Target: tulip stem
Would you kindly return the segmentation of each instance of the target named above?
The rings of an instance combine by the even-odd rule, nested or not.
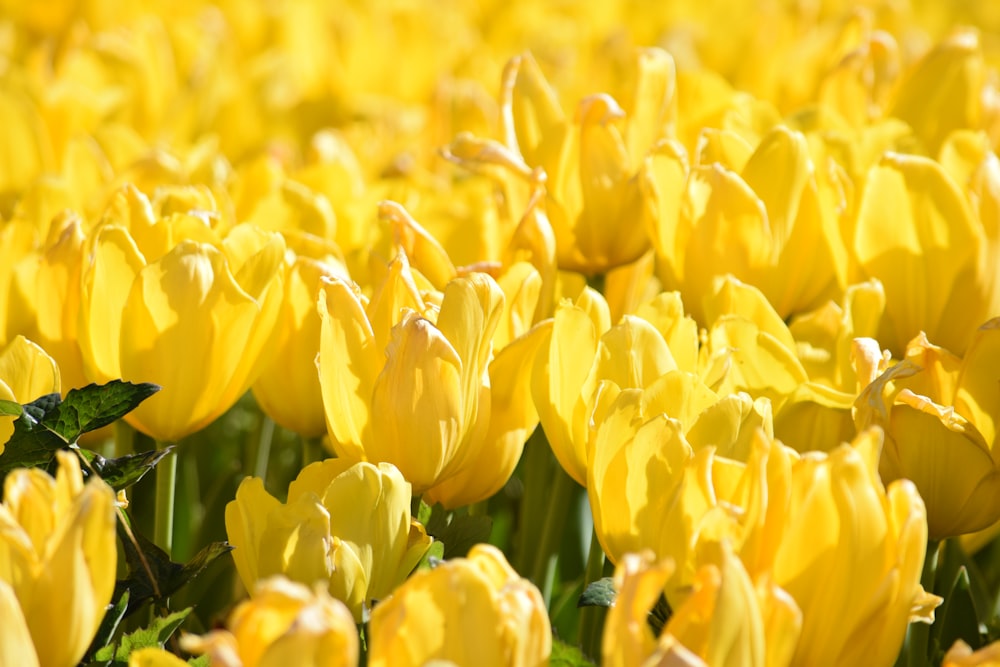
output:
[[[602,633],[606,609],[598,606],[588,606],[582,608],[580,612],[578,641],[587,655],[596,660],[600,657]],[[585,573],[584,587],[602,578],[604,570],[605,555],[595,530],[592,534]]]
[[[155,501],[154,530],[154,543],[170,555],[172,550],[174,511],[177,464],[177,455],[175,451],[170,451],[161,459],[156,468]],[[168,443],[157,441],[157,449],[161,450],[169,447]]]
[[[566,523],[567,514],[575,483],[560,466],[556,466],[547,510],[532,572],[532,579],[541,591],[546,607],[550,605],[559,551]]]
[[[258,442],[256,452],[254,470],[254,476],[266,481],[267,472],[275,427],[274,421],[269,417],[264,415],[261,422]]]

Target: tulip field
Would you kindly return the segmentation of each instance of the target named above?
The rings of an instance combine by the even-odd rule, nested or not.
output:
[[[0,667],[402,667],[415,666],[1000,667],[1000,3],[972,0],[477,0],[49,0],[0,0]]]

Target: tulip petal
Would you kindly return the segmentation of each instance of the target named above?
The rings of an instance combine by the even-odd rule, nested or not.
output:
[[[365,446],[371,439],[370,406],[375,380],[382,366],[380,351],[376,346],[375,337],[358,295],[346,282],[338,279],[325,280],[318,302],[318,309],[321,321],[321,333],[319,353],[317,359],[323,401],[332,442],[339,455],[354,461],[365,460]]]

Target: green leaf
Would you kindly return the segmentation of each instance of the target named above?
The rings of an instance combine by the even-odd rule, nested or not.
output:
[[[493,519],[486,515],[457,514],[444,509],[439,503],[435,505],[425,526],[428,534],[444,543],[444,557],[448,559],[466,556],[471,548],[476,544],[488,542],[492,529]]]
[[[211,662],[210,660],[210,656],[206,654],[207,655],[203,655],[191,658],[188,660],[188,664],[194,667],[210,667]]]
[[[117,663],[123,663],[127,664],[129,655],[136,650],[144,648],[162,648],[173,633],[191,612],[193,608],[189,607],[162,617],[156,617],[149,626],[135,631],[122,637],[117,646],[110,646],[103,649],[94,657],[99,660],[113,660]]]
[[[587,585],[579,599],[577,606],[582,607],[594,606],[607,608],[613,605],[617,596],[612,577],[604,577]]]
[[[206,567],[219,557],[232,550],[232,546],[224,542],[214,542],[201,549],[186,565],[172,561],[165,552],[139,533],[131,532],[135,539],[134,543],[120,522],[117,527],[124,550],[127,568],[127,578],[116,581],[116,595],[129,589],[132,596],[127,614],[131,614],[144,602],[151,599],[156,600],[167,598],[200,574]]]
[[[9,416],[20,417],[23,412],[22,406],[18,402],[5,400],[0,400],[0,416]]]
[[[423,525],[426,526],[431,517],[432,511],[432,507],[422,500],[421,500],[417,514],[415,518]]]
[[[935,628],[937,637],[935,642],[941,654],[948,650],[957,639],[961,639],[976,650],[984,643],[972,593],[969,574],[965,568],[961,567],[952,583],[939,614]]]
[[[419,563],[416,569],[434,569],[444,558],[445,547],[444,543],[438,540],[434,540]]]
[[[553,636],[552,647],[549,663],[550,667],[565,667],[592,666],[596,664],[588,659],[578,647],[569,645],[554,637]]]
[[[96,634],[86,655],[94,657],[94,664],[107,664],[113,655],[112,640],[116,631],[128,608],[129,593],[126,589],[117,599],[116,603],[109,605]],[[108,655],[103,660],[97,661],[97,655]]]
[[[140,480],[144,475],[155,467],[173,448],[166,448],[128,455],[112,459],[107,459],[93,451],[80,448],[79,453],[89,464],[91,469],[108,484],[117,491],[128,488]]]
[[[3,454],[0,458],[0,483],[12,469],[40,467],[48,466],[54,459],[55,452],[65,447],[67,443],[58,436],[42,426],[41,422],[45,417],[61,400],[59,394],[49,394],[22,406],[20,416],[14,420],[14,431],[5,446]]]
[[[81,388],[70,390],[63,401],[45,414],[42,424],[69,443],[75,442],[81,434],[96,430],[116,421],[136,408],[140,403],[160,390],[158,385],[147,383],[136,384],[119,380],[115,380],[103,385],[91,384]]]

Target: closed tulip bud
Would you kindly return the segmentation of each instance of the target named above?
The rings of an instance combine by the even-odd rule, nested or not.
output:
[[[980,327],[962,359],[930,343],[924,335],[916,337],[907,348],[905,359],[881,374],[864,390],[857,402],[858,426],[877,425],[885,430],[886,442],[879,469],[884,480],[909,479],[915,484],[926,504],[928,531],[933,540],[981,530],[1000,519],[1000,484],[998,480],[997,423],[1000,406],[1000,367],[996,361],[1000,352],[1000,319],[994,319]]]
[[[150,209],[139,195],[126,205],[133,218],[131,227],[138,230],[148,250],[164,252],[163,256],[146,256],[128,229],[111,224],[96,231],[92,255],[84,273],[79,340],[88,372],[95,381],[106,382],[116,378],[160,384],[163,390],[125,417],[129,423],[157,440],[173,442],[207,425],[235,403],[256,379],[282,300],[284,242],[277,233],[265,233],[245,225],[235,227],[222,241],[210,242],[213,233],[190,216],[170,218],[145,228]],[[207,241],[183,240],[172,246],[170,239],[177,225],[189,225]]]
[[[486,667],[525,667],[547,665],[551,650],[552,632],[547,612],[540,593],[532,583],[520,577],[507,562],[501,552],[491,545],[478,544],[471,549],[467,558],[445,561],[434,569],[419,571],[397,589],[393,596],[376,607],[370,624],[369,663],[372,667],[404,667],[424,665],[432,661],[446,661],[458,665],[477,664]]]
[[[492,336],[503,314],[504,293],[487,274],[475,273],[448,282],[439,306],[419,291],[404,254],[391,263],[389,274],[370,303],[344,280],[326,281],[320,295],[321,340],[318,360],[321,388],[332,445],[339,456],[349,459],[393,463],[413,485],[414,492],[453,508],[492,496],[508,480],[537,417],[527,392],[518,391],[527,381],[544,329],[534,329],[493,355]]]
[[[93,478],[84,485],[76,453],[65,451],[56,452],[59,467],[55,479],[38,469],[16,469],[7,476],[4,485],[4,500],[0,508],[0,577],[4,582],[0,589],[0,605],[12,606],[10,589],[16,598],[24,624],[30,634],[39,666],[71,667],[80,661],[98,629],[114,590],[116,571],[115,494],[101,479]],[[28,661],[17,660],[8,664],[31,664],[30,653],[24,644],[18,614],[5,615],[6,637],[16,637],[11,646],[4,640],[0,652],[21,650]]]
[[[251,591],[257,581],[279,573],[309,586],[321,581],[333,596],[348,605],[358,622],[365,618],[372,601],[385,597],[412,571],[431,543],[421,525],[410,517],[410,485],[393,466],[387,464],[351,463],[342,459],[329,459],[306,466],[290,486],[286,503],[279,502],[265,490],[261,478],[247,478],[241,483],[235,499],[226,506],[226,527],[238,573],[247,589]]]
[[[60,391],[60,371],[56,362],[37,345],[19,335],[0,351],[0,399],[23,404],[28,403],[42,396]],[[4,414],[0,419],[0,456],[14,431],[14,416]]]
[[[213,631],[203,636],[186,635],[181,638],[181,647],[191,653],[208,655],[210,667],[264,667],[281,664],[308,667],[355,667],[359,653],[359,640],[354,618],[343,603],[333,598],[319,585],[314,589],[280,576],[275,576],[258,582],[250,599],[239,604],[228,618],[225,629]],[[174,667],[167,657],[160,654],[146,664],[150,667]]]

